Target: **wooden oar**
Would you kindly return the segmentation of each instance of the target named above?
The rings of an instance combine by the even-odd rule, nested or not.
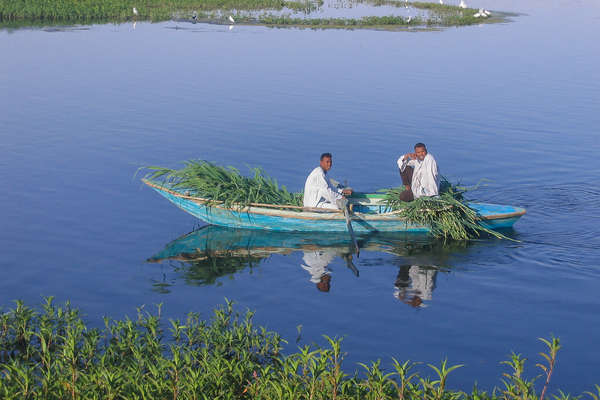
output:
[[[345,259],[348,268],[353,272],[356,277],[359,277],[359,271],[353,263],[352,260],[352,256],[351,254],[347,254],[342,257]]]
[[[359,258],[360,252],[358,244],[354,234],[349,213],[349,208],[347,200],[344,206],[344,214],[346,219],[348,231],[351,237],[356,250],[357,258]]]

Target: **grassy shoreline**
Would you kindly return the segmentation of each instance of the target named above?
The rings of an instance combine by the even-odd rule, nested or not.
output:
[[[416,363],[393,360],[391,371],[382,370],[380,360],[360,365],[360,373],[347,374],[342,367],[341,339],[326,337],[329,347],[300,346],[297,352],[285,355],[281,352],[286,342],[278,335],[252,323],[253,312],[237,313],[230,302],[214,310],[211,320],[202,320],[197,313],[190,313],[185,321],[170,320],[167,329],[163,328],[159,306],[156,315],[139,308],[136,319],[113,320],[105,317],[103,329],[88,328],[83,321],[80,312],[68,303],[58,306],[49,298],[37,310],[17,301],[14,309],[0,313],[0,397],[4,399],[337,399],[348,399],[499,400],[541,400],[545,399],[566,400],[574,398],[562,392],[546,393],[556,362],[560,344],[558,338],[540,339],[546,347],[541,364],[535,364],[541,372],[539,380],[524,378],[525,359],[513,353],[505,365],[500,386],[489,392],[474,387],[467,392],[446,389],[449,375],[462,365],[451,366],[444,360],[439,366],[427,365],[428,374],[423,376],[416,372]],[[600,385],[586,393],[589,400],[599,400]]]
[[[323,5],[323,0],[312,1],[300,0],[146,0],[105,0],[101,2],[93,0],[1,0],[0,5],[0,27],[24,27],[45,25],[111,23],[121,23],[133,20],[157,22],[175,19],[192,22],[193,12],[198,16],[195,22],[226,24],[228,15],[233,14],[238,24],[287,27],[340,28],[371,28],[442,27],[461,26],[485,23],[505,22],[509,14],[497,13],[486,19],[473,17],[477,10],[468,8],[464,9],[457,6],[425,2],[412,2],[408,3],[414,9],[427,11],[429,15],[425,17],[373,16],[358,18],[301,18],[275,14],[274,11],[288,10],[294,12],[307,12]],[[397,0],[357,0],[358,2],[376,7],[380,6],[405,7],[407,3]],[[265,11],[260,15],[251,17],[244,12]],[[139,15],[132,14],[134,6]]]

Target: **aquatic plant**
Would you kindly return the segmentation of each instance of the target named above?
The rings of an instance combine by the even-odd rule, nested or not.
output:
[[[250,170],[255,173],[253,177],[242,176],[236,168],[218,166],[203,160],[191,160],[185,162],[185,166],[178,170],[155,166],[144,167],[152,171],[145,176],[149,180],[171,188],[183,190],[193,195],[207,199],[214,203],[223,203],[225,207],[235,207],[239,209],[254,204],[261,204],[302,206],[303,198],[302,193],[290,193],[285,186],[279,186],[276,180],[266,175],[263,170],[254,167]]]
[[[478,238],[483,234],[491,235],[497,238],[513,240],[499,232],[483,226],[478,212],[469,206],[463,195],[465,189],[451,184],[444,178],[441,183],[439,196],[433,197],[421,197],[410,202],[400,201],[400,195],[406,189],[402,187],[392,188],[383,191],[385,204],[393,211],[398,211],[400,215],[406,219],[407,223],[430,226],[432,235],[436,238],[458,240],[468,240]]]
[[[504,364],[511,370],[502,374],[502,385],[489,392],[481,391],[475,386],[471,393],[449,390],[447,384],[450,374],[462,365],[451,365],[444,359],[439,366],[428,364],[426,370],[417,363],[393,359],[390,372],[381,367],[381,361],[360,364],[361,372],[348,373],[342,366],[345,354],[341,347],[342,339],[325,336],[327,347],[302,345],[288,355],[282,353],[287,342],[279,335],[253,323],[254,312],[238,313],[229,301],[215,309],[210,320],[204,320],[196,313],[190,312],[184,320],[161,320],[161,305],[155,314],[139,307],[136,317],[117,320],[106,317],[102,328],[90,328],[83,322],[80,311],[67,303],[58,306],[48,297],[39,311],[17,300],[15,308],[0,313],[0,398],[5,399],[246,399],[349,399],[498,400],[544,400],[551,374],[547,374],[541,396],[537,394],[535,380],[524,377],[526,359],[514,353]],[[549,351],[541,354],[545,361],[536,365],[545,372],[553,370],[559,346],[558,338],[543,340]],[[555,399],[577,398],[559,391]],[[587,392],[595,400],[599,394]]]
[[[199,17],[203,16],[203,11],[229,10],[280,10],[284,7],[294,9],[302,9],[306,7],[306,1],[269,0],[146,0],[142,1],[134,0],[105,0],[101,1],[91,0],[49,0],[45,1],[31,0],[1,0],[0,5],[0,21],[13,21],[17,20],[38,21],[88,22],[100,20],[104,21],[121,22],[134,18],[133,7],[138,11],[136,19],[157,21],[171,19],[175,13],[187,11],[191,14],[192,10],[199,12]]]
[[[505,20],[501,14],[484,20],[473,17],[477,10],[471,9],[462,9],[457,6],[423,2],[410,2],[410,7],[428,11],[429,17],[407,18],[393,15],[380,17],[368,16],[356,19],[336,18],[293,18],[280,15],[268,14],[257,16],[243,15],[244,11],[290,10],[309,13],[323,5],[323,0],[145,0],[141,3],[137,0],[105,0],[100,2],[93,0],[1,0],[0,5],[0,26],[9,27],[80,23],[84,24],[113,22],[117,23],[133,20],[162,21],[174,19],[192,22],[192,15],[196,17],[193,22],[228,23],[226,16],[230,13],[234,13],[236,23],[253,24],[272,26],[305,26],[317,28],[364,28],[416,26],[428,26],[435,27],[468,25],[485,22],[499,22]],[[390,6],[403,7],[408,3],[392,0],[354,0],[376,6]],[[137,14],[132,13],[135,6]]]

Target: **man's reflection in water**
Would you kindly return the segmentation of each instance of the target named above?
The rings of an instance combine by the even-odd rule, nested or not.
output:
[[[316,284],[318,291],[327,292],[330,290],[330,285],[331,277],[327,268],[328,265],[332,262],[336,255],[335,251],[324,251],[319,250],[315,251],[306,251],[304,252],[302,268],[309,272],[311,276],[310,281]]]
[[[415,265],[401,266],[395,283],[395,287],[394,296],[403,302],[413,307],[425,307],[424,301],[428,301],[432,299],[432,293],[436,286],[436,278],[438,270],[434,267],[423,267]]]

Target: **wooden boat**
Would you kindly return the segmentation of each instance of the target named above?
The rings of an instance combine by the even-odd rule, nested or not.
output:
[[[347,226],[345,216],[341,211],[285,205],[251,204],[247,207],[226,207],[222,204],[212,202],[206,199],[193,196],[184,190],[175,189],[144,179],[143,182],[183,210],[208,223],[214,225],[236,228],[294,232],[347,232]],[[390,211],[383,201],[382,195],[377,193],[356,193],[348,199],[352,211],[351,216],[353,231],[359,235],[372,232],[429,232],[431,227],[409,223],[400,216],[398,211]],[[511,228],[520,217],[526,213],[525,209],[517,207],[483,203],[469,203],[469,205],[479,213],[481,224],[491,229],[502,229]]]

